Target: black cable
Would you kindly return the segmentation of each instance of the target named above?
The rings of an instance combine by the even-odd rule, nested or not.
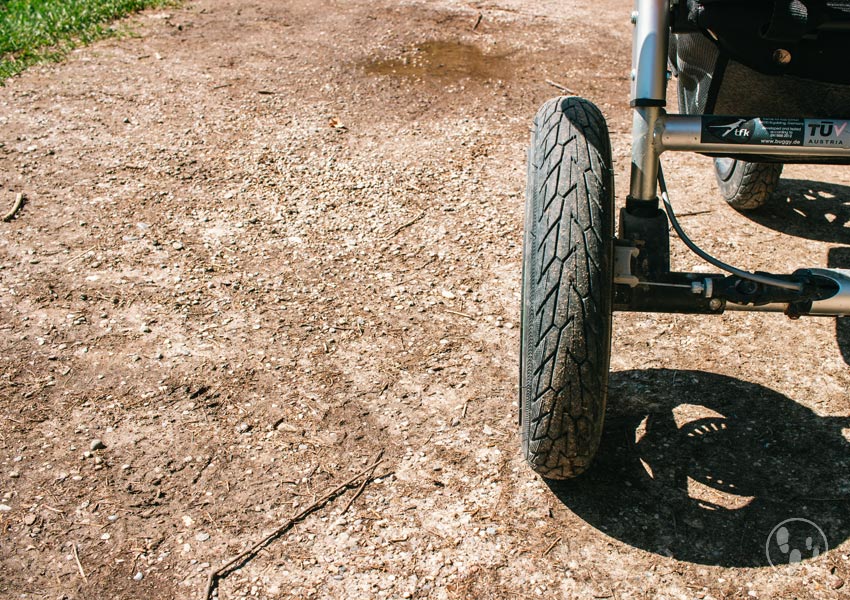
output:
[[[796,291],[802,291],[802,284],[770,276],[751,273],[727,264],[713,257],[701,249],[685,234],[676,217],[669,199],[661,165],[659,160],[658,175],[658,180],[661,191],[661,198],[674,229],[679,237],[690,250],[707,262],[738,277],[769,286]]]

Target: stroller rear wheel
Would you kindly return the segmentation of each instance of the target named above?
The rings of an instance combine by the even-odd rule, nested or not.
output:
[[[529,154],[523,263],[520,386],[520,424],[524,457],[535,471],[546,478],[565,479],[579,474],[588,467],[599,445],[606,403],[611,340],[613,271],[613,217],[614,205],[612,163],[609,135],[603,115],[591,102],[575,97],[561,97],[545,103],[535,118]]]
[[[765,204],[774,192],[777,186],[783,166],[781,163],[755,163],[729,158],[714,158],[715,173],[720,191],[723,196],[730,205],[737,210],[745,211],[757,209]]]

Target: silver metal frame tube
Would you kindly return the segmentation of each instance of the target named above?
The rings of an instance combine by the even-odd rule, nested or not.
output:
[[[830,280],[836,284],[836,292],[828,298],[814,301],[809,311],[801,316],[812,316],[845,317],[850,316],[850,270],[840,269],[828,269],[816,268],[807,270],[813,274]],[[774,303],[758,306],[737,304],[730,302],[726,302],[724,309],[728,311],[753,312],[786,312],[788,308],[788,303]]]
[[[656,146],[656,129],[659,119],[664,113],[663,107],[666,102],[668,36],[669,32],[669,6],[667,0],[635,0],[636,15],[633,41],[631,103],[634,108],[632,134],[632,156],[630,186],[630,196],[637,200],[655,200],[657,196],[657,182],[659,150]]]
[[[635,0],[635,27],[633,37],[631,101],[634,111],[632,133],[632,158],[630,184],[630,196],[637,200],[655,200],[657,196],[657,179],[659,151],[655,143],[658,120],[663,114],[666,101],[668,40],[669,32],[669,0]]]
[[[717,154],[756,154],[766,156],[797,156],[817,158],[842,157],[850,157],[850,145],[822,146],[796,146],[734,143],[726,144],[702,142],[703,116],[664,115],[659,116],[656,126],[655,148],[660,153],[666,151],[690,151]],[[834,119],[838,121],[850,121],[850,119]],[[736,119],[734,115],[729,119]]]

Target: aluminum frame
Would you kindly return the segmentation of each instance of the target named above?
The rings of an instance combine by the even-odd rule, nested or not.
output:
[[[704,131],[711,121],[722,119],[748,121],[762,120],[762,117],[726,115],[691,116],[665,113],[668,73],[667,67],[670,25],[670,0],[635,0],[635,9],[631,16],[634,26],[632,54],[631,91],[630,103],[633,109],[631,175],[630,180],[630,198],[639,201],[654,201],[657,197],[658,162],[662,153],[669,151],[688,151],[714,155],[755,155],[772,157],[850,160],[850,118],[790,119],[805,127],[808,121],[827,122],[831,121],[848,134],[843,138],[836,138],[834,145],[806,145],[801,134],[795,142],[779,140],[751,144],[708,142],[703,140]]]

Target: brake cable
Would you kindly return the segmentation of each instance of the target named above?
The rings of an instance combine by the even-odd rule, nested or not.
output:
[[[737,268],[711,256],[700,248],[685,234],[676,217],[669,199],[661,165],[659,160],[658,171],[658,181],[661,192],[661,198],[674,230],[687,247],[702,259],[718,268],[744,279],[756,282],[765,285],[800,292],[803,288],[802,284],[771,276],[753,273]]]

